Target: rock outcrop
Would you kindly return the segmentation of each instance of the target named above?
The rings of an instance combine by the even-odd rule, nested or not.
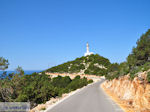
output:
[[[147,72],[141,72],[143,73],[138,73],[138,77],[136,77],[131,81],[129,77],[129,75],[123,76],[118,79],[115,79],[111,81],[108,81],[104,82],[102,86],[107,90],[114,94],[115,95],[121,100],[124,102],[126,102],[126,105],[128,105],[132,108],[134,112],[150,112],[150,82],[149,84],[146,80]]]

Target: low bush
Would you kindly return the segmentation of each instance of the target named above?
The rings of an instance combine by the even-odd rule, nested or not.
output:
[[[150,84],[150,72],[148,72],[147,76],[147,80]]]
[[[76,60],[70,61],[69,61],[60,65],[56,66],[53,67],[46,70],[46,72],[50,72],[54,73],[52,72],[56,73],[54,72],[63,73],[78,73],[82,70],[85,70],[84,73],[86,74],[97,75],[101,76],[102,75],[106,75],[107,73],[107,69],[99,67],[100,66],[105,66],[103,67],[109,68],[107,67],[111,64],[109,60],[108,59],[101,56],[97,54],[92,54],[94,55],[90,55],[85,57],[85,56],[78,58],[74,59]],[[96,66],[97,64],[98,66]],[[85,69],[86,67],[86,70]]]
[[[31,107],[33,107],[37,105],[38,104],[44,103],[49,100],[53,97],[56,98],[54,97],[62,96],[62,94],[67,93],[73,90],[75,90],[82,87],[88,85],[86,84],[92,83],[92,80],[89,80],[88,82],[87,78],[81,78],[80,76],[76,76],[73,80],[68,76],[65,77],[59,76],[52,79],[47,75],[44,72],[40,74],[36,73],[34,73],[30,75],[25,75],[13,74],[12,78],[7,78],[0,80],[0,85],[2,85],[0,89],[0,101],[2,102],[6,102],[6,101],[10,102],[14,101],[21,102],[28,102],[28,100],[31,104]],[[3,95],[4,93],[5,95],[5,96]]]

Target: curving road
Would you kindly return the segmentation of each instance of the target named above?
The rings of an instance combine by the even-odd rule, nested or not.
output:
[[[100,84],[105,80],[102,80],[98,82],[91,85],[89,85],[85,88],[84,88],[80,91],[69,97],[52,108],[51,108],[45,111],[48,112],[123,112],[123,110],[107,96],[104,92],[100,87]]]

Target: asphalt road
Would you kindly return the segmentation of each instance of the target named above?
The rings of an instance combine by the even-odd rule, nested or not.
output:
[[[52,108],[45,111],[48,112],[123,112],[119,106],[111,100],[109,96],[108,97],[100,87],[100,84],[105,80],[103,80],[91,85],[90,85],[78,92],[61,102]]]

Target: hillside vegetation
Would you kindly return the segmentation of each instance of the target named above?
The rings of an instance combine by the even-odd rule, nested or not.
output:
[[[72,80],[69,76],[63,77],[59,76],[54,78],[50,78],[50,76],[46,75],[44,72],[39,74],[40,73],[34,73],[30,75],[24,75],[24,71],[19,67],[17,69],[17,73],[12,73],[8,75],[4,74],[0,75],[0,102],[30,102],[31,106],[31,108],[34,107],[39,104],[44,103],[49,100],[53,97],[53,98],[61,96],[64,93],[69,93],[69,92],[77,89],[87,85],[88,84],[94,82],[91,80],[87,80],[87,78],[80,78],[80,76],[77,76],[73,79]],[[8,63],[3,64],[4,65]],[[7,65],[6,66],[7,68]]]
[[[101,56],[97,54],[93,55],[95,54],[91,55],[84,57],[84,56],[80,58],[76,58],[75,60],[71,61],[65,63],[51,68],[47,70],[46,71],[46,72],[50,72],[55,73],[53,72],[64,73],[75,73],[86,74],[103,75],[107,74],[108,70],[109,65],[110,67],[110,61],[108,59]]]
[[[150,69],[150,28],[146,33],[141,36],[139,40],[138,38],[136,45],[137,44],[135,47],[133,47],[132,51],[127,58],[128,59],[124,62],[119,64],[115,63],[117,64],[112,64],[107,75],[106,76],[107,79],[110,80],[114,79],[115,78],[119,78],[121,76],[127,75],[129,72],[130,78],[131,80],[138,75],[138,72],[148,71],[146,70]],[[147,81],[150,82],[150,74],[148,74],[147,77]]]
[[[137,40],[137,45],[134,47],[133,47],[132,51],[127,58],[128,59],[124,62],[119,64],[112,64],[107,75],[106,76],[107,81],[104,82],[102,86],[107,93],[115,99],[126,112],[150,112],[150,30],[147,31],[147,32],[140,37],[141,38]]]

